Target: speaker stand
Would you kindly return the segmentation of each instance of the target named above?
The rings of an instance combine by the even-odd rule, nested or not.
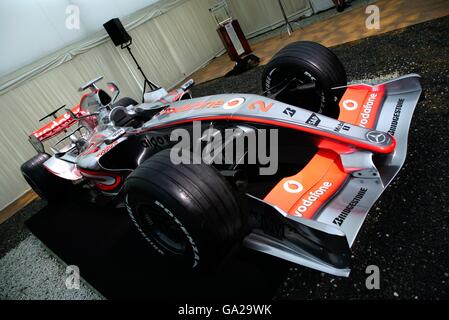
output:
[[[292,23],[297,25],[300,26],[300,24],[296,22],[290,22],[285,11],[285,9],[282,0],[278,0],[278,3],[280,7],[284,21],[285,22],[284,25],[285,25],[287,30],[288,36],[291,36],[294,30],[292,26]],[[282,36],[282,33],[281,34]]]
[[[139,64],[132,52],[130,47],[131,43],[132,42],[128,42],[127,44],[121,46],[122,49],[126,48],[128,51],[133,60],[144,79],[144,83],[142,97],[142,102],[144,102],[144,93],[145,95],[147,84],[151,91],[159,89],[159,87],[155,84],[153,82],[149,81]]]

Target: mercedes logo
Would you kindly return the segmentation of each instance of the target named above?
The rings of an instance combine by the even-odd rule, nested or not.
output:
[[[379,144],[384,143],[387,139],[387,137],[385,133],[377,131],[370,131],[366,134],[366,138],[370,141]]]

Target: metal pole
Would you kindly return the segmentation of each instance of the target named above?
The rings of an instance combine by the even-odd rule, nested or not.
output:
[[[126,46],[126,47],[128,51],[136,65],[138,70],[139,70],[143,77],[145,81],[145,83],[148,83],[150,87],[150,89],[154,90],[158,88],[155,84],[148,80],[148,79],[144,73],[142,69],[134,56],[129,45]]]
[[[287,16],[283,5],[282,0],[278,0],[279,6],[280,6],[283,17],[284,18],[287,29],[288,35],[290,36],[292,34],[293,30],[291,26]]]

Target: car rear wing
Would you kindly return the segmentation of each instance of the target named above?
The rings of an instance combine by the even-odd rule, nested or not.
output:
[[[68,111],[56,117],[51,121],[48,122],[38,129],[29,135],[29,140],[30,142],[37,152],[44,152],[43,142],[62,133],[67,131],[67,129],[77,122],[77,119],[73,118],[73,115],[77,116],[81,115],[80,105],[79,104],[71,108],[71,112]],[[48,116],[55,115],[53,113]]]
[[[251,202],[261,216],[263,227],[255,230],[244,239],[246,247],[282,258],[289,261],[338,276],[348,276],[350,271],[350,249],[370,209],[401,168],[406,158],[408,134],[413,113],[422,93],[419,75],[411,74],[377,85],[349,85],[340,103],[340,114],[341,126],[337,126],[335,130],[343,130],[346,122],[374,130],[371,139],[382,138],[387,132],[396,139],[394,152],[375,156],[380,158],[373,161],[373,153],[367,150],[354,149],[351,153],[344,150],[334,158],[329,158],[325,150],[317,156],[329,162],[329,168],[309,189],[304,187],[304,193],[299,193],[291,207],[282,208],[270,201],[270,194],[263,200],[247,195]],[[305,176],[302,171],[303,176],[286,177],[279,185],[289,188],[288,181],[293,181],[292,189],[296,178]],[[335,186],[339,187],[330,193],[330,197],[325,197],[326,191]],[[308,170],[307,166],[301,171]],[[325,200],[320,202],[320,197]]]

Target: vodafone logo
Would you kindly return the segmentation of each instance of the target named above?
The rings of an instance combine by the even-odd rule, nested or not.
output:
[[[300,202],[300,204],[295,211],[295,215],[299,217],[302,217],[303,215],[308,209],[311,206],[322,196],[331,188],[332,184],[331,182],[325,181],[319,188],[312,192],[303,196]]]
[[[243,98],[234,98],[226,102],[223,106],[224,109],[233,109],[238,107],[246,100]]]
[[[375,103],[377,97],[377,93],[371,93],[369,97],[367,102],[363,105],[363,109],[361,115],[361,119],[359,125],[363,127],[366,127],[367,123],[368,124],[373,106]]]
[[[283,186],[284,190],[288,192],[289,193],[293,193],[293,194],[301,192],[303,189],[303,188],[302,184],[294,180],[288,180],[284,182]]]
[[[347,99],[349,100],[344,100],[342,103],[344,108],[349,111],[352,111],[357,109],[358,107],[358,103],[354,100]]]

